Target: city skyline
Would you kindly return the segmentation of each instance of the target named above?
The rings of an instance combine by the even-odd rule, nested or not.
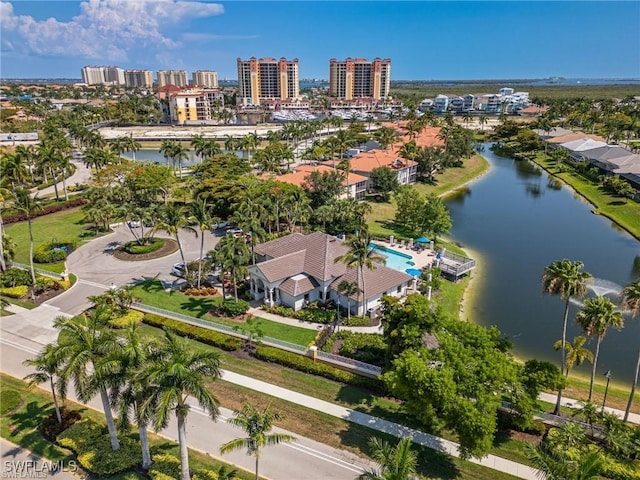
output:
[[[387,2],[196,2],[168,0],[94,0],[90,2],[64,1],[1,2],[0,9],[2,32],[2,78],[78,78],[82,67],[88,65],[116,65],[125,69],[216,71],[220,79],[237,80],[236,59],[254,57],[299,58],[300,78],[329,78],[329,59],[334,58],[391,58],[393,62],[392,80],[449,80],[543,78],[557,76],[572,78],[640,78],[640,2],[509,2]]]

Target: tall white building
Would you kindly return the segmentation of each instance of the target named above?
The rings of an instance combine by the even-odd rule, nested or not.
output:
[[[218,88],[218,75],[216,71],[200,70],[192,72],[192,82],[194,86],[202,87],[207,88]]]
[[[82,68],[81,72],[83,83],[90,85],[102,84],[115,85],[125,85],[124,69],[116,66],[86,66]]]
[[[153,73],[149,70],[125,70],[124,74],[125,78],[125,86],[130,87],[151,88],[153,85]]]
[[[253,57],[248,60],[237,59],[238,81],[238,91],[237,100],[238,104],[251,105],[259,105],[264,102],[274,100],[290,100],[299,98],[299,68],[298,59],[288,60],[284,58],[277,60],[273,58],[263,58],[257,59]]]
[[[179,87],[183,87],[188,85],[188,78],[186,70],[161,70],[157,72],[157,83],[159,88],[165,85],[171,84]]]

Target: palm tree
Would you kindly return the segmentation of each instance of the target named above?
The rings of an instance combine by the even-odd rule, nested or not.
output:
[[[119,345],[114,334],[105,327],[112,311],[105,305],[98,305],[88,313],[72,319],[64,317],[59,317],[54,320],[54,327],[59,331],[57,344],[55,348],[55,356],[60,359],[61,365],[60,374],[64,380],[71,379],[74,383],[76,394],[81,401],[88,402],[95,393],[99,393],[101,399],[113,450],[118,450],[120,446],[108,396],[109,378],[101,372],[100,362],[116,351]]]
[[[367,310],[367,301],[364,271],[365,266],[369,270],[375,269],[378,263],[386,263],[384,257],[378,255],[371,245],[371,236],[367,233],[363,233],[352,237],[346,242],[349,250],[346,254],[336,257],[335,262],[341,262],[347,265],[348,268],[357,268],[358,299],[360,304],[360,292],[364,297],[363,315]]]
[[[412,437],[406,437],[401,439],[395,447],[383,440],[374,437],[370,439],[369,444],[371,451],[371,457],[377,462],[379,466],[378,470],[366,470],[357,478],[360,480],[410,480],[413,476],[417,474],[417,454],[411,450],[412,442]]]
[[[574,337],[573,343],[566,341],[565,344],[566,354],[565,375],[567,379],[571,369],[575,366],[580,366],[585,360],[593,363],[593,353],[583,345],[587,342],[587,338],[583,336]],[[562,348],[562,340],[557,340],[553,346],[556,351]]]
[[[609,327],[613,327],[619,329],[624,326],[624,320],[621,312],[616,309],[616,307],[609,298],[600,296],[585,299],[583,308],[576,316],[576,321],[584,330],[588,336],[597,336],[597,341],[592,370],[588,400],[592,400],[593,389],[600,347],[602,341]]]
[[[621,294],[623,301],[622,305],[625,310],[629,310],[632,317],[640,317],[640,280],[633,281],[623,289]],[[627,421],[633,401],[638,380],[638,376],[640,371],[640,348],[639,346],[638,356],[634,379],[629,399],[625,410],[624,421]]]
[[[226,443],[220,447],[220,453],[224,454],[239,450],[246,448],[248,455],[255,457],[255,479],[259,480],[259,465],[260,449],[267,446],[277,445],[281,443],[289,443],[295,441],[295,437],[288,434],[280,433],[270,433],[274,422],[282,419],[284,417],[279,413],[271,410],[271,404],[270,402],[262,413],[253,405],[244,401],[242,409],[234,411],[234,417],[229,419],[228,423],[242,428],[246,433],[248,437],[235,439]]]
[[[547,480],[595,480],[600,478],[600,474],[603,469],[603,462],[599,452],[591,452],[585,455],[581,455],[577,461],[571,460],[565,456],[542,443],[534,447],[528,447],[525,452],[532,465],[540,471],[539,478]]]
[[[32,286],[35,289],[36,281],[33,258],[34,243],[32,223],[32,219],[35,213],[42,210],[42,207],[39,203],[37,196],[31,197],[30,192],[27,190],[22,188],[14,190],[14,209],[21,213],[24,213],[27,217],[29,236],[30,243],[29,252],[29,257]]]
[[[260,142],[260,139],[256,132],[252,132],[242,137],[241,142],[242,147],[247,153],[247,159],[250,164],[251,162],[251,153],[255,151],[258,146]]]
[[[159,223],[158,228],[164,229],[169,234],[174,235],[179,248],[181,259],[185,267],[185,277],[189,279],[188,272],[188,268],[179,234],[181,229],[185,229],[192,232],[197,236],[197,231],[188,225],[187,219],[182,209],[178,207],[173,203],[170,203],[164,208],[162,216]]]
[[[130,151],[132,154],[132,161],[136,161],[135,153],[141,149],[141,144],[133,138],[132,133],[127,136],[121,137],[123,139],[122,143],[125,148],[125,151]]]
[[[222,264],[222,271],[230,274],[234,285],[234,293],[235,301],[238,302],[238,291],[237,286],[239,278],[244,281],[248,272],[247,266],[249,263],[249,253],[244,236],[235,237],[231,235],[227,235],[220,241],[216,250],[216,263]],[[224,287],[224,277],[223,279],[223,289]]]
[[[56,348],[55,344],[49,344],[44,347],[45,348],[32,359],[25,360],[22,364],[36,368],[34,372],[24,377],[24,380],[28,380],[28,386],[34,386],[49,381],[53,399],[56,416],[59,424],[62,424],[62,417],[58,401],[58,394],[63,401],[66,395],[66,381],[58,374],[60,369],[60,360],[56,355]]]
[[[344,280],[339,283],[337,288],[338,292],[346,297],[347,305],[347,318],[349,321],[351,312],[350,307],[350,298],[352,294],[358,293],[359,295],[359,290],[357,282],[349,282]]]
[[[192,396],[212,419],[216,420],[219,414],[218,401],[208,387],[207,382],[219,379],[221,375],[219,354],[213,350],[193,351],[187,342],[170,331],[166,329],[162,344],[153,348],[149,354],[149,361],[141,373],[142,381],[150,387],[151,395],[145,399],[141,407],[144,417],[153,418],[154,429],[158,431],[168,426],[170,416],[174,413],[177,418],[181,468],[180,480],[190,480],[189,463],[186,434],[186,421],[190,406],[187,399]]]
[[[559,261],[555,261],[550,265],[545,268],[542,278],[543,289],[543,293],[554,295],[558,295],[565,300],[565,307],[563,321],[562,340],[561,353],[562,357],[561,366],[561,373],[564,374],[564,370],[566,363],[566,333],[569,310],[569,305],[571,297],[581,297],[586,293],[588,281],[592,275],[582,271],[584,264],[579,261],[572,261],[564,259]],[[559,390],[555,409],[553,413],[558,414],[560,409],[562,390]]]
[[[200,254],[198,262],[198,266],[197,289],[201,287],[202,268],[204,245],[204,235],[205,231],[210,230],[214,222],[214,220],[210,212],[210,207],[205,199],[196,199],[191,205],[189,223],[198,225],[200,232]]]
[[[12,196],[11,190],[0,186],[0,272],[4,272],[6,269],[6,262],[5,258],[10,256],[6,253],[8,253],[5,248],[5,244],[8,244],[9,240],[5,235],[4,224],[2,217],[2,211],[4,208],[6,203]]]

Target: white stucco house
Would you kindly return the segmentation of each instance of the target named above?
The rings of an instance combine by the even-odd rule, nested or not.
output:
[[[335,259],[347,253],[348,248],[341,239],[319,232],[308,234],[295,233],[255,246],[255,251],[258,256],[256,264],[249,267],[250,285],[253,298],[263,300],[266,305],[283,305],[299,310],[309,303],[316,301],[326,302],[332,300],[347,308],[347,298],[338,292],[338,286],[343,281],[358,283],[358,269],[349,267]],[[380,265],[373,269],[364,269],[364,282],[360,281],[360,287],[364,286],[364,293],[359,296],[357,292],[351,295],[349,301],[352,313],[362,315],[368,310],[377,308],[383,295],[402,297],[407,295],[409,289],[415,288],[414,278],[403,272]]]

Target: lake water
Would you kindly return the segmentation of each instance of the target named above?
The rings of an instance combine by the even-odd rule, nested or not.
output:
[[[161,165],[166,165],[167,161],[159,150],[155,149],[141,149],[135,153],[135,160],[150,163],[157,163]],[[188,159],[182,161],[182,166],[189,166],[201,163],[201,158],[195,154],[194,149],[190,149],[187,153]],[[127,151],[122,154],[122,157],[132,160],[134,156],[132,152]],[[243,152],[238,151],[234,153],[242,158]],[[172,165],[170,159],[168,165]],[[227,153],[224,149],[222,153]]]
[[[485,326],[495,325],[514,343],[516,355],[526,358],[539,358],[559,363],[560,354],[553,349],[552,344],[561,337],[564,301],[557,297],[542,294],[541,277],[545,267],[555,260],[566,259],[583,261],[586,271],[596,277],[597,292],[615,296],[614,292],[640,275],[640,243],[627,233],[619,230],[606,218],[591,213],[592,207],[566,187],[557,185],[547,174],[532,163],[497,157],[486,144],[483,154],[491,164],[490,171],[478,180],[459,190],[446,201],[453,220],[451,234],[457,241],[478,253],[481,266],[475,286],[474,298],[465,316]],[[612,381],[631,383],[640,339],[640,320],[627,318],[623,331],[610,330],[602,343],[597,372],[600,378],[608,369],[613,373]],[[571,305],[567,340],[582,333],[574,320],[579,306]],[[589,365],[579,370],[584,373],[591,372]],[[588,345],[595,350],[595,339]]]

